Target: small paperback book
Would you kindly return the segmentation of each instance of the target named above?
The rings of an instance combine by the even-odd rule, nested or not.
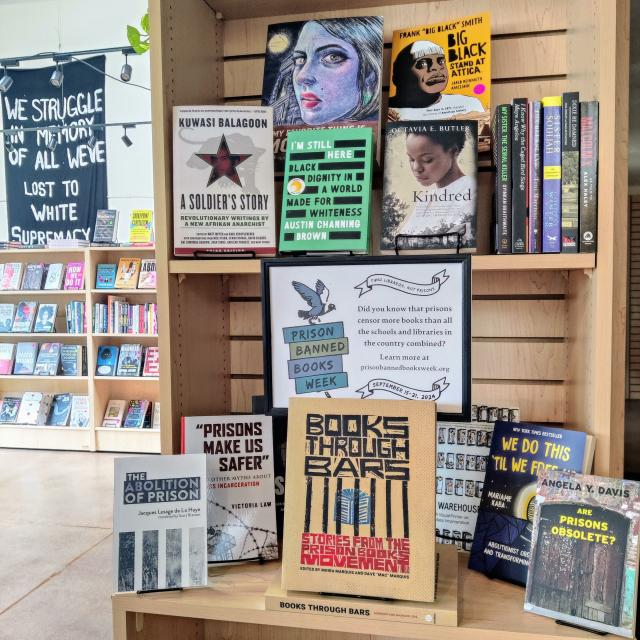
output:
[[[409,28],[393,32],[390,76],[388,121],[407,120],[414,121],[463,119],[477,121],[478,149],[482,152],[490,150],[491,34],[490,16],[487,12],[454,20]]]
[[[41,303],[38,308],[34,329],[35,333],[51,333],[55,331],[55,325],[58,303],[47,303],[45,304]]]
[[[639,556],[638,535],[640,528],[640,484],[633,481],[585,475],[557,470],[543,470],[538,479],[530,563],[525,598],[525,610],[604,634],[609,633],[629,638],[634,638],[636,613]]]
[[[65,265],[62,263],[53,263],[48,265],[48,268],[44,286],[44,290],[58,290],[62,288],[63,280],[65,272]]]
[[[114,592],[144,591],[207,586],[206,523],[206,463],[205,454],[193,455],[171,455],[115,458],[113,525],[114,537],[113,558]]]
[[[378,133],[382,84],[383,19],[378,16],[353,17],[320,19],[272,24],[268,26],[263,81],[262,104],[272,107],[274,129],[273,152],[278,164],[282,163],[286,149],[288,132],[308,128],[348,128],[353,131],[361,127],[370,127]]]
[[[0,343],[0,375],[10,375],[12,372],[15,354],[15,343]]]
[[[13,263],[8,263],[4,264],[4,268],[2,278],[0,285],[1,290],[19,290],[22,278],[23,263],[18,262]]]
[[[159,376],[159,351],[158,347],[152,346],[145,347],[144,362],[144,368],[142,374],[143,377],[155,377]]]
[[[574,430],[538,426],[529,424],[498,421],[494,427],[487,469],[468,567],[481,572],[492,578],[499,578],[525,586],[529,561],[537,476],[543,468],[557,468],[584,472],[590,469],[593,459],[595,439],[591,436]]]
[[[266,560],[278,558],[278,548],[275,511],[273,450],[272,445],[272,418],[262,415],[232,415],[226,416],[212,416],[182,417],[182,453],[207,453],[207,529],[208,561],[214,563],[257,559]]]
[[[289,132],[286,157],[279,250],[284,251],[328,251],[335,250],[367,253],[369,248],[369,224],[370,220],[373,159],[373,130],[368,127],[357,128],[298,130]]]
[[[127,404],[126,400],[110,399],[107,405],[101,427],[118,428],[122,427],[124,416],[125,408]]]
[[[140,245],[149,246],[153,245],[154,240],[153,225],[153,210],[132,210],[130,218],[129,243],[136,245]]]
[[[250,106],[220,106],[174,106],[174,255],[194,255],[199,252],[217,252],[254,253],[258,255],[275,255],[275,207],[272,146],[273,142],[272,110],[268,107]]]
[[[141,372],[143,349],[142,345],[138,344],[127,344],[129,343],[121,345],[119,356],[116,375],[124,377],[139,377]]]
[[[121,258],[119,261],[116,278],[115,288],[120,289],[133,289],[137,288],[138,278],[140,271],[141,259],[137,258]]]
[[[426,122],[408,122],[388,123],[386,129],[385,169],[383,184],[384,188],[382,212],[381,250],[404,249],[421,249],[456,250],[458,246],[464,250],[476,251],[476,199],[477,181],[476,122],[460,120],[452,121],[433,120]]]
[[[0,333],[6,333],[11,332],[14,318],[15,314],[15,305],[11,303],[0,303]]]
[[[117,265],[108,263],[97,264],[96,275],[96,281],[95,285],[96,289],[110,289],[115,288]]]
[[[437,427],[438,432],[436,462],[436,538],[443,543],[454,543],[463,551],[470,551],[482,492],[493,429],[493,422],[438,422]]]
[[[139,279],[138,280],[138,289],[156,289],[156,259],[143,259],[141,263]]]
[[[33,301],[22,301],[17,304],[16,311],[12,327],[12,333],[30,333],[32,330],[35,318],[37,306],[37,302]]]
[[[0,423],[7,424],[12,424],[16,423],[20,405],[22,398],[21,396],[5,396],[0,407]]]
[[[103,345],[98,348],[98,352],[96,366],[96,376],[112,376],[116,375],[116,369],[118,361],[119,348],[114,345]]]
[[[131,400],[129,402],[125,418],[122,426],[125,428],[143,428],[150,408],[150,402],[147,400]]]
[[[38,343],[34,342],[21,342],[16,344],[16,348],[13,375],[32,375],[34,371],[38,349]]]
[[[71,345],[63,344],[61,347],[61,365],[62,375],[67,376],[79,376],[82,372],[82,345]]]
[[[435,426],[436,404],[432,401],[313,398],[292,397],[289,402],[286,472],[286,486],[282,575],[282,589],[310,591],[432,602],[435,596]]]
[[[151,428],[156,430],[160,430],[160,402],[153,402]]]
[[[27,392],[23,394],[17,418],[18,424],[31,425],[44,425],[48,416],[52,401],[52,395],[39,392]]]
[[[88,396],[82,395],[73,395],[71,404],[70,425],[76,427],[87,427],[89,423],[89,411]]]
[[[49,426],[68,426],[71,409],[72,394],[68,393],[54,395],[46,424]]]
[[[113,209],[103,209],[97,211],[93,237],[93,242],[103,244],[111,244],[115,243],[117,239],[118,219],[118,211]]]
[[[34,371],[34,375],[51,376],[57,376],[60,364],[61,343],[43,343],[40,348]]]
[[[29,263],[26,267],[21,289],[26,290],[39,290],[42,288],[42,284],[45,267],[44,263]]]
[[[84,288],[84,262],[71,262],[67,263],[64,286],[64,290],[80,290]]]

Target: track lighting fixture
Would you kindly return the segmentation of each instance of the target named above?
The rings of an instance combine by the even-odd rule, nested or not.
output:
[[[132,125],[124,125],[123,128],[123,135],[121,138],[122,142],[124,143],[126,147],[131,147],[133,143],[133,142],[129,137],[127,133],[127,129],[132,127]]]
[[[56,62],[56,67],[51,76],[50,80],[50,84],[56,88],[60,88],[63,84],[64,76],[63,70],[58,62]]]
[[[8,153],[15,151],[15,148],[12,142],[11,138],[9,138],[5,137],[5,148]]]
[[[91,128],[89,131],[89,137],[87,143],[87,144],[90,149],[94,149],[96,145],[97,141],[94,131]]]
[[[125,52],[125,62],[122,67],[120,74],[120,79],[124,82],[130,82],[132,75],[132,67],[128,63],[128,53]]]
[[[46,144],[47,147],[50,151],[54,151],[58,143],[56,136],[56,134],[52,132],[50,132],[48,140]]]

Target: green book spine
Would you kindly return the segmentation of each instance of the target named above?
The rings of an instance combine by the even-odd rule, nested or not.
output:
[[[369,250],[369,228],[373,158],[373,129],[366,127],[290,131],[288,135],[280,231],[280,252],[311,251],[350,251],[366,254]]]

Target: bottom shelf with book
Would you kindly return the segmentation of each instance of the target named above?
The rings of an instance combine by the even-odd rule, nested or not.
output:
[[[459,627],[454,627],[345,617],[285,611],[270,611],[265,609],[265,592],[280,572],[280,563],[244,564],[209,569],[209,586],[205,588],[140,595],[132,594],[116,594],[112,597],[113,605],[114,640],[168,640],[175,637],[232,637],[236,640],[249,640],[257,637],[314,640],[337,638],[353,640],[359,637],[420,638],[435,640],[512,640],[574,640],[593,639],[594,635],[588,632],[558,625],[552,620],[523,611],[524,589],[502,581],[492,581],[481,574],[467,569],[468,554],[459,553]],[[359,598],[353,598],[354,607],[358,607]]]
[[[28,425],[8,424],[0,424],[0,447],[15,448],[27,448],[61,450],[92,450],[91,442],[92,438],[91,428]]]
[[[101,451],[137,453],[160,453],[160,434],[159,429],[112,428],[96,427],[95,431],[96,439],[96,450]]]

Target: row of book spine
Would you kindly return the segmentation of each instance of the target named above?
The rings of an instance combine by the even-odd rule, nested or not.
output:
[[[74,334],[79,334],[86,333],[85,303],[78,301],[71,301],[65,305],[66,319],[66,327],[67,333]]]
[[[95,303],[93,310],[93,333],[132,334],[157,334],[157,303],[133,304],[109,297],[107,303]]]
[[[596,251],[597,219],[598,102],[580,102],[578,92],[569,92],[559,96],[545,98],[541,101],[529,101],[525,98],[514,99],[512,104],[503,104],[496,107],[493,126],[494,161],[496,166],[494,246],[497,253],[591,253]]]

